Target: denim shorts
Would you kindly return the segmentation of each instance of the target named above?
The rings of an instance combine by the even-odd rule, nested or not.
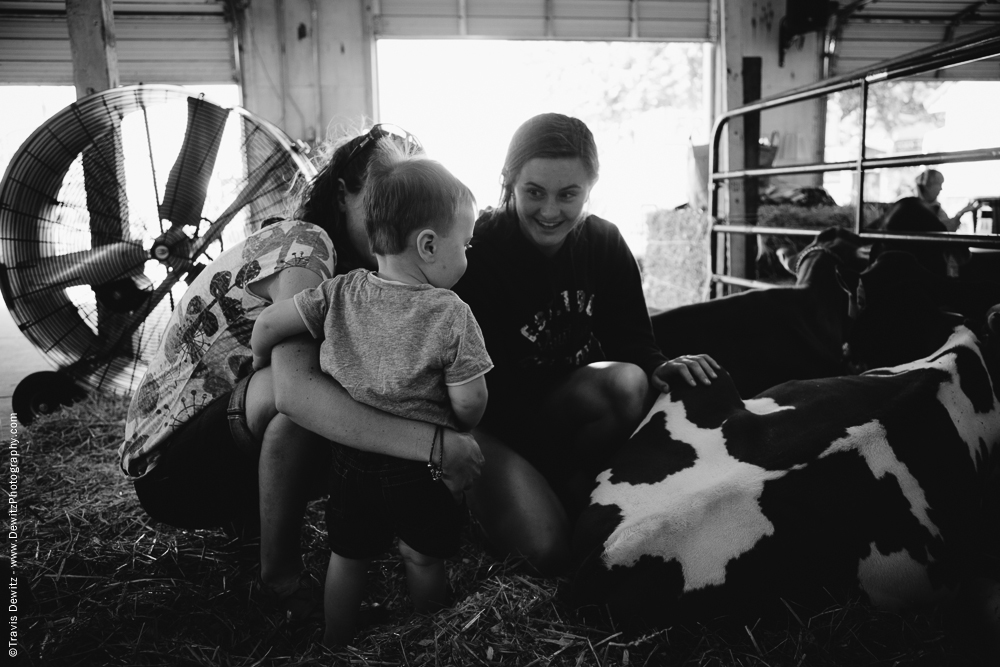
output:
[[[253,535],[259,528],[258,473],[259,444],[250,432],[246,419],[246,394],[251,374],[237,382],[233,390],[212,400],[195,416],[179,427],[163,444],[157,466],[133,483],[142,507],[152,519],[177,527],[187,529],[222,527]]]
[[[372,559],[392,549],[394,538],[398,537],[417,552],[434,558],[446,558],[457,553],[463,514],[462,506],[454,498],[443,482],[432,480],[426,463],[355,450],[341,445],[334,445],[331,492],[326,511],[329,546],[334,553],[348,559]]]

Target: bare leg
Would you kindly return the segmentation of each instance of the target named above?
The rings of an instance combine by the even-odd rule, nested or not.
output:
[[[443,559],[425,555],[413,549],[403,541],[399,539],[399,551],[404,561],[407,575],[407,582],[410,596],[416,612],[421,613],[431,613],[447,607],[447,573]]]
[[[280,596],[294,591],[299,584],[299,576],[304,567],[301,555],[300,534],[307,501],[316,494],[316,489],[326,470],[330,449],[327,441],[297,425],[274,408],[270,369],[263,369],[251,378],[247,396],[247,419],[251,432],[262,440],[259,469],[261,527],[261,579],[267,587]]]
[[[365,592],[369,561],[343,558],[335,553],[331,553],[325,584],[324,606],[326,625],[323,643],[328,646],[336,646],[345,645],[351,641],[356,631],[358,614]]]
[[[569,520],[558,498],[542,474],[526,460],[494,436],[479,429],[473,432],[485,458],[481,476],[466,496],[471,509],[492,544],[503,556],[510,555],[524,558],[541,574],[556,574],[565,566],[569,556],[570,530]]]
[[[577,369],[547,399],[545,407],[555,424],[569,427],[573,459],[581,461],[584,471],[597,473],[615,449],[629,437],[644,415],[650,382],[642,369],[632,364],[620,362],[599,362]]]

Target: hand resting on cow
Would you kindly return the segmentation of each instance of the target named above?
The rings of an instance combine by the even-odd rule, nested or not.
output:
[[[836,376],[843,372],[842,347],[850,325],[847,297],[837,282],[837,270],[847,273],[860,272],[868,263],[862,238],[847,230],[835,227],[823,231],[797,257],[796,286],[750,290],[721,298],[683,306],[653,315],[651,319],[656,342],[667,357],[675,357],[690,353],[706,353],[727,370],[741,396],[749,397],[786,380]]]
[[[651,377],[653,387],[662,394],[671,391],[671,379],[676,378],[693,387],[699,384],[707,385],[718,377],[717,372],[721,367],[712,357],[706,354],[684,355],[665,362],[655,369]]]

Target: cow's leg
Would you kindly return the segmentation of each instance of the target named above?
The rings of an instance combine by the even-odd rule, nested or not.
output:
[[[467,494],[468,505],[500,558],[511,555],[525,558],[541,574],[554,574],[564,567],[568,559],[570,542],[570,525],[565,511],[555,493],[543,475],[525,459],[493,435],[478,428],[473,433],[485,458],[481,475]]]
[[[262,443],[258,468],[260,496],[261,542],[261,581],[279,597],[294,591],[299,585],[299,577],[304,567],[300,544],[301,527],[307,501],[315,495],[327,469],[330,455],[329,442],[297,425],[275,409],[270,367],[252,375],[247,392],[247,424],[253,435]]]

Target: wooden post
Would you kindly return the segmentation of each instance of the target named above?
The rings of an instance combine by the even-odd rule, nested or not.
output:
[[[119,82],[111,0],[67,0],[67,17],[73,60],[74,81],[78,99],[117,86]],[[95,137],[94,143],[83,152],[83,159],[85,187],[91,222],[92,247],[122,240],[124,231],[124,221],[127,217],[127,202],[124,195],[124,175],[122,171],[122,161],[115,157],[122,152],[120,130],[116,125],[113,131],[103,136]]]
[[[743,57],[742,64],[743,105],[761,99],[762,58],[758,57]],[[745,168],[750,169],[759,167],[760,112],[755,112],[744,115],[744,158]],[[745,225],[756,225],[759,202],[759,179],[755,177],[744,179],[744,207]],[[744,272],[741,277],[756,279],[757,235],[743,237],[744,242],[743,257]]]
[[[66,0],[67,19],[73,65],[74,81],[79,99],[100,91],[119,86],[118,65],[115,42],[112,0]]]
[[[377,82],[375,76],[375,36],[380,18],[378,0],[338,2],[323,0],[254,0],[232,3],[242,55],[243,106],[254,113],[275,123],[293,139],[324,140],[329,129],[336,133],[356,129],[367,119],[377,120]],[[275,28],[280,18],[289,29],[280,31]],[[300,39],[301,26],[311,26]],[[280,67],[283,57],[287,67]]]
[[[722,111],[728,111],[743,106],[743,14],[744,4],[742,0],[719,0],[721,7],[722,43],[724,76]],[[724,146],[725,157],[720,156],[720,165],[725,165],[725,171],[741,170],[744,165],[744,117],[735,117],[728,122]],[[719,238],[718,252],[725,255],[726,263],[725,270],[720,263],[718,272],[740,277],[746,276],[746,239],[743,235],[730,234]],[[742,225],[746,220],[745,184],[742,179],[732,179],[725,182],[723,189],[726,195],[723,199],[725,218],[729,224]],[[727,293],[733,288],[726,286]]]
[[[66,0],[67,19],[73,65],[74,81],[78,99],[119,86],[119,76],[115,41],[112,0]],[[91,230],[91,244],[93,248],[124,240],[128,216],[122,153],[121,129],[117,124],[109,131],[94,138],[94,142],[82,152],[85,190]],[[97,321],[98,335],[95,345],[99,347],[117,338],[115,334],[123,319],[123,314],[110,303],[131,279],[132,273],[141,273],[143,268],[139,268],[103,285],[91,285],[97,297]],[[133,350],[129,340],[116,353],[127,357]]]

